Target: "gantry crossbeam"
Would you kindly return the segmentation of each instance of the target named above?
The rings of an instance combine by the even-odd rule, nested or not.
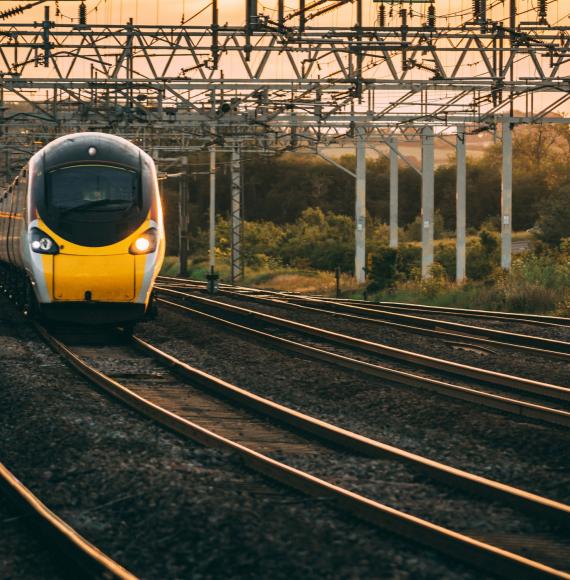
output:
[[[258,23],[253,27],[215,26],[162,26],[112,25],[74,26],[46,21],[0,27],[0,83],[3,101],[24,101],[31,107],[22,114],[57,123],[64,104],[81,103],[83,116],[104,116],[114,119],[109,110],[131,113],[134,121],[161,122],[186,111],[204,115],[204,119],[184,117],[190,123],[215,120],[226,108],[245,110],[260,122],[277,122],[294,110],[313,116],[319,124],[333,126],[350,122],[372,124],[414,122],[448,124],[448,116],[474,123],[508,111],[513,99],[520,103],[527,94],[552,93],[565,100],[570,89],[570,27],[520,26],[514,30],[498,24],[455,27],[343,27],[331,29],[308,27],[302,32]],[[13,110],[4,110],[5,123],[17,113]]]

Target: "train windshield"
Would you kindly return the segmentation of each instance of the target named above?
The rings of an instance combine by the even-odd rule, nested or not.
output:
[[[136,171],[111,166],[93,165],[76,165],[55,170],[48,173],[47,180],[47,206],[62,212],[82,211],[93,212],[125,210],[139,204],[139,179]]]

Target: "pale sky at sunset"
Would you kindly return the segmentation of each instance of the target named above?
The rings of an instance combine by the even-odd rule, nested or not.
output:
[[[179,23],[182,15],[188,18],[203,8],[207,8],[201,17],[197,17],[192,23],[206,23],[209,19],[208,6],[211,0],[87,0],[86,4],[91,12],[89,19],[92,23],[113,22],[120,23],[132,16],[137,23],[153,24]],[[242,24],[245,17],[245,0],[219,0],[220,23]],[[438,16],[455,13],[464,13],[464,17],[469,18],[471,13],[472,0],[436,0]],[[348,5],[321,19],[318,24],[325,25],[333,24],[342,25],[351,25],[354,20],[355,5]],[[556,0],[549,3],[549,20],[551,24],[561,24],[570,25],[570,21],[567,17],[570,8],[568,0]],[[9,19],[2,24],[40,19],[43,14],[43,5],[27,11],[22,15]],[[68,21],[68,17],[76,17],[79,1],[60,1],[60,8],[63,15],[61,21]],[[523,20],[530,20],[537,0],[518,0],[518,9]],[[489,2],[490,6],[497,5],[491,12],[491,18],[498,19],[505,17],[508,11],[508,1]],[[378,4],[374,4],[371,0],[366,0],[364,4],[365,21],[369,24],[373,24]],[[257,0],[260,11],[268,15],[275,15],[277,0]],[[30,0],[12,1],[0,0],[0,10],[24,4]],[[286,0],[286,6],[292,10],[298,7],[298,0]],[[55,14],[55,1],[47,2],[52,8],[52,18]],[[425,7],[418,5],[414,10],[425,11]],[[460,22],[461,16],[455,21]]]

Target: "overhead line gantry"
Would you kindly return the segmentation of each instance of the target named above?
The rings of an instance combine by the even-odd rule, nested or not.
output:
[[[277,0],[274,13],[264,14],[255,0],[244,0],[245,22],[220,24],[217,0],[212,0],[209,23],[162,24],[95,24],[87,22],[86,11],[73,23],[54,22],[46,2],[43,21],[25,22],[0,21],[0,147],[6,176],[17,158],[62,133],[80,130],[113,131],[137,140],[155,154],[196,149],[231,152],[233,171],[240,171],[240,155],[245,150],[277,152],[302,148],[317,152],[339,143],[354,142],[357,150],[355,222],[356,226],[355,277],[365,280],[365,148],[385,143],[392,158],[392,179],[396,179],[393,160],[398,158],[396,139],[419,138],[422,149],[423,274],[428,277],[433,259],[433,140],[451,129],[458,134],[458,168],[464,164],[464,135],[481,128],[500,129],[504,147],[502,206],[503,267],[510,268],[512,128],[521,123],[568,122],[550,113],[570,101],[570,27],[548,22],[547,2],[539,2],[536,12],[519,19],[516,0],[511,0],[505,19],[494,16],[493,2],[476,1],[467,21],[442,24],[431,1],[375,2],[368,0],[301,0],[296,10],[287,10],[283,1]],[[241,260],[241,212],[236,175],[232,180],[234,260]],[[334,27],[321,25],[324,13],[353,4],[355,19]],[[458,215],[458,280],[464,275],[464,221]],[[391,184],[391,220],[397,219],[397,186]],[[378,8],[378,20],[364,22],[364,6]],[[464,199],[464,179],[458,172],[458,203]],[[231,267],[237,281],[242,271],[240,262]],[[416,12],[422,5],[425,9],[421,19]],[[395,6],[391,18],[385,7]]]

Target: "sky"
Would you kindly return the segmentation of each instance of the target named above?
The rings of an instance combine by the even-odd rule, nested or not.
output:
[[[192,22],[203,24],[209,21],[209,0],[86,0],[90,22],[95,23],[110,22],[122,23],[133,17],[134,21],[141,24],[170,23],[180,23],[182,17],[188,19],[205,7],[204,13],[196,17]],[[449,20],[444,15],[454,14],[458,15],[449,19],[453,23],[459,23],[471,15],[472,0],[436,0],[437,15],[445,22]],[[218,0],[221,23],[242,24],[245,20],[245,0]],[[356,16],[354,4],[342,8],[319,20],[320,25],[352,25]],[[549,0],[549,22],[570,25],[568,0]],[[61,16],[55,17],[55,0],[45,2],[52,7],[52,17],[63,22],[68,21],[77,16],[79,1],[60,0],[59,5]],[[506,18],[508,12],[509,0],[487,0],[491,7],[490,16],[494,19]],[[521,19],[530,20],[538,0],[516,0]],[[26,11],[23,15],[16,16],[5,22],[21,22],[41,19],[43,14],[43,5]],[[364,0],[364,13],[365,23],[372,25],[375,20],[378,5],[370,0]],[[259,11],[270,16],[276,16],[277,0],[258,0]],[[31,0],[0,0],[0,11],[19,5],[26,4]],[[288,9],[296,9],[299,4],[298,0],[284,0]],[[414,10],[425,13],[425,7],[420,4]],[[408,7],[409,2],[403,4]]]
[[[211,0],[86,0],[88,12],[88,22],[93,24],[110,23],[122,24],[132,17],[136,24],[179,24],[184,20],[187,24],[206,25],[210,22],[211,14],[210,8]],[[44,5],[49,5],[52,19],[59,23],[70,23],[76,18],[80,2],[76,0],[51,0],[42,5],[26,11],[22,14],[0,22],[0,27],[17,22],[30,22],[43,20]],[[457,25],[472,18],[472,0],[436,0],[436,9],[439,23]],[[220,24],[242,25],[245,20],[245,8],[246,0],[218,0]],[[355,4],[350,4],[313,21],[314,26],[352,26],[355,21]],[[548,20],[550,24],[570,26],[570,0],[548,0],[549,4]],[[520,21],[536,20],[536,6],[539,0],[516,0]],[[488,0],[489,17],[495,20],[507,18],[510,0]],[[374,26],[378,5],[371,0],[364,0],[364,25]],[[276,19],[277,0],[258,0],[259,12]],[[420,13],[425,14],[427,4],[416,4],[414,9],[417,15],[410,22],[419,25],[425,20]],[[31,0],[6,1],[0,0],[0,11],[30,2]],[[392,19],[389,24],[397,25],[400,21],[398,15],[399,3],[395,2]],[[299,0],[285,0],[286,10],[294,10],[299,6]],[[570,116],[570,102],[558,111]],[[390,15],[390,0],[385,1]],[[409,2],[403,2],[404,7],[410,7]],[[542,101],[543,97],[536,97]]]

